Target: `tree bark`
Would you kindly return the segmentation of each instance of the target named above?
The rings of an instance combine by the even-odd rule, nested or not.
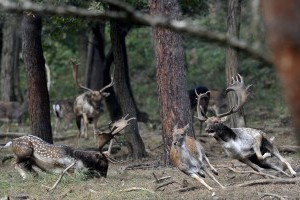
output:
[[[0,84],[1,88],[0,87],[1,93],[1,99],[4,101],[11,101],[16,100],[16,96],[14,92],[15,85],[14,84],[15,76],[17,76],[20,74],[15,74],[14,68],[15,70],[18,66],[19,52],[19,37],[18,39],[19,20],[18,16],[14,15],[7,15],[4,22],[3,29],[3,38],[1,66]]]
[[[187,92],[185,61],[183,46],[183,37],[179,34],[164,28],[156,27],[158,28],[153,28],[153,38],[155,59],[156,71],[156,77],[158,88],[158,97],[160,109],[160,115],[162,123],[162,133],[164,144],[164,160],[165,164],[169,164],[169,153],[172,142],[172,134],[174,126],[183,127],[188,124],[190,124],[190,130],[189,135],[193,136],[192,120],[190,112],[190,105]],[[178,0],[173,0],[167,1],[149,0],[150,12],[152,16],[158,15],[162,15],[171,19],[178,19],[180,10]]]
[[[126,68],[128,68],[127,55],[126,49],[125,38],[122,34],[121,29],[122,25],[118,22],[112,20],[110,24],[111,26],[111,37],[115,68],[114,71],[115,89],[117,98],[119,103],[120,103],[123,115],[129,114],[129,117],[133,117],[137,118],[137,112],[132,97],[131,97],[127,83],[130,81],[125,79],[129,78],[126,75]],[[126,132],[125,136],[129,152],[135,159],[143,157],[146,155],[145,148],[144,144],[141,137],[139,133],[137,121],[138,120],[130,121],[130,125],[126,128]]]
[[[228,25],[227,33],[229,36],[239,38],[240,26],[241,4],[241,0],[229,0],[228,9],[227,25]],[[228,47],[226,50],[226,75],[227,87],[231,82],[233,77],[237,75],[238,68],[239,64],[238,55],[238,51],[232,48]],[[231,115],[231,127],[244,127],[246,126],[245,117],[244,119],[243,109],[241,109],[236,113]],[[230,108],[236,105],[237,105],[237,101],[235,95],[236,94],[228,93],[228,104]]]
[[[47,86],[46,74],[45,69],[45,61],[43,56],[43,52],[41,40],[41,32],[42,24],[41,17],[35,14],[24,13],[23,17],[22,26],[22,44],[23,58],[26,69],[28,90],[29,106],[29,113],[31,121],[32,134],[37,136],[46,141],[53,144],[52,136],[52,132],[50,120],[50,115],[49,96]]]

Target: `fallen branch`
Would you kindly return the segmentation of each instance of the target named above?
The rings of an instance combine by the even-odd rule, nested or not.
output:
[[[247,181],[241,184],[236,185],[239,187],[243,187],[256,185],[261,184],[259,185],[266,184],[294,184],[300,181],[300,178],[279,178],[275,179],[260,179],[251,181]]]
[[[274,179],[280,178],[279,177],[269,174],[262,172],[258,172],[253,170],[251,171],[242,171],[235,169],[231,167],[225,167],[231,171],[236,172],[234,173],[247,174],[253,174],[260,175],[264,177],[268,177]]]
[[[133,187],[131,188],[126,189],[117,191],[120,192],[128,192],[135,191],[139,191],[139,190],[148,192],[153,194],[156,193],[152,190],[146,188],[134,187]]]
[[[152,164],[142,163],[144,164],[136,164],[130,165],[125,167],[124,170],[128,170],[143,169],[156,168],[160,166],[160,164],[158,163],[154,164],[150,163]]]
[[[158,185],[155,189],[156,192],[157,190],[171,184],[175,183],[181,185],[179,182],[175,181],[171,181]]]
[[[15,138],[23,136],[28,135],[27,133],[11,132],[6,133],[0,132],[0,133],[0,138],[7,138],[5,137],[10,138]]]
[[[162,177],[158,179],[157,179],[154,181],[151,182],[155,182],[159,183],[167,179],[170,179],[172,177],[170,176],[164,176],[166,177]]]
[[[193,190],[201,188],[198,186],[189,186],[191,187],[180,188],[176,190],[172,191],[175,192],[184,192]]]
[[[279,151],[284,152],[291,153],[295,153],[300,152],[300,146],[295,146],[297,145],[293,146],[295,145],[287,145],[285,146],[279,146],[278,149]]]
[[[55,189],[63,177],[66,172],[72,167],[74,166],[76,162],[74,162],[66,168],[61,174],[57,181],[55,183],[51,188],[46,186],[44,186],[48,188],[47,191],[51,191]]]

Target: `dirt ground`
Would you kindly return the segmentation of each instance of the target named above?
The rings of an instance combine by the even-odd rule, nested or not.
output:
[[[140,131],[146,146],[149,156],[143,160],[133,161],[126,157],[126,148],[122,146],[121,150],[112,156],[118,160],[122,160],[124,163],[116,164],[110,164],[107,178],[90,178],[81,173],[74,176],[64,176],[62,180],[54,191],[48,192],[46,186],[52,186],[59,177],[57,174],[46,174],[41,172],[39,178],[30,178],[23,181],[18,173],[12,166],[13,159],[0,164],[0,199],[34,199],[102,199],[299,199],[300,195],[300,182],[298,178],[288,178],[273,171],[266,171],[267,173],[280,176],[287,182],[281,183],[275,183],[259,184],[242,187],[238,185],[251,181],[260,180],[266,180],[266,178],[255,174],[233,172],[228,168],[231,167],[240,171],[248,171],[252,169],[239,162],[232,160],[226,156],[224,152],[213,138],[205,137],[199,138],[204,141],[203,145],[211,162],[217,169],[219,173],[217,178],[227,189],[222,189],[208,177],[204,179],[215,190],[209,191],[197,182],[173,167],[164,167],[162,164],[162,139],[160,130],[152,130],[143,124],[140,124]],[[267,122],[259,120],[250,123],[249,127],[259,128],[264,130],[270,137],[275,137],[274,143],[279,147],[298,144],[288,124],[282,119],[276,118]],[[290,162],[294,170],[298,171],[299,167],[299,153],[291,152],[281,151],[282,155]],[[65,144],[74,146],[74,138],[63,141],[54,141],[58,144]],[[88,141],[81,140],[82,147],[94,146],[92,138]],[[1,160],[7,155],[12,153],[9,149],[2,149],[0,153]],[[169,177],[158,184],[155,180],[154,175],[158,178]],[[76,129],[63,133],[66,135],[76,135]],[[186,191],[182,191],[183,184],[195,189]],[[1,138],[0,143],[3,144],[11,139],[9,138]]]

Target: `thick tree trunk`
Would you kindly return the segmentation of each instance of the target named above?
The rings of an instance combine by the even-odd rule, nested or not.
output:
[[[299,140],[298,141],[300,144],[300,71],[300,11],[300,1],[296,0],[279,0],[275,1],[271,0],[263,0],[261,3],[261,8],[266,34],[267,42],[272,54],[273,62],[280,78],[283,90],[283,94],[287,102],[290,111],[295,132]]]
[[[227,32],[229,36],[239,38],[240,26],[241,4],[241,0],[229,0],[228,11],[228,15],[227,20],[228,28]],[[227,86],[231,83],[233,75],[235,77],[237,73],[237,69],[239,65],[238,57],[238,53],[235,49],[228,47],[226,51],[226,74]],[[243,113],[243,109],[242,109],[236,113],[231,115],[231,127],[244,127],[246,126],[245,119]],[[228,94],[228,101],[230,107],[237,105],[237,102],[235,94],[229,93]]]
[[[173,129],[176,124],[180,127],[184,127],[185,125],[190,124],[191,130],[189,135],[193,135],[192,120],[190,112],[190,108],[187,90],[184,52],[183,47],[183,39],[181,35],[166,29],[157,27],[158,28],[153,28],[153,35],[154,49],[156,68],[156,76],[158,88],[158,94],[160,109],[160,115],[162,123],[162,133],[164,144],[164,158],[165,164],[169,164],[169,153],[172,142],[172,135]],[[163,1],[149,0],[150,10],[151,15],[162,15],[171,19],[177,19],[179,15],[179,5],[177,0]]]
[[[111,37],[115,68],[114,71],[115,89],[117,98],[119,103],[120,103],[123,115],[129,114],[129,117],[133,117],[137,118],[137,112],[132,97],[131,97],[127,83],[130,80],[125,80],[129,77],[126,76],[126,69],[128,66],[126,49],[125,38],[122,34],[121,29],[122,26],[117,21],[111,21]],[[138,125],[136,120],[130,122],[130,125],[126,128],[126,132],[125,136],[129,152],[135,159],[143,157],[146,155],[145,148],[144,144],[138,130]]]
[[[41,19],[38,15],[34,14],[24,14],[22,24],[22,44],[23,58],[26,69],[27,77],[28,92],[29,104],[29,111],[31,122],[32,134],[37,136],[50,143],[53,143],[52,137],[52,133],[50,119],[50,115],[49,96],[47,86],[46,74],[45,69],[45,61],[43,55],[41,40],[41,33],[42,23]]]
[[[14,91],[15,86],[14,84],[15,76],[18,76],[18,74],[15,74],[14,71],[18,66],[19,52],[19,42],[20,42],[18,37],[19,21],[19,17],[15,15],[10,15],[8,16],[7,16],[4,22],[3,29],[3,43],[2,48],[1,71],[0,80],[1,100],[5,101],[9,101],[16,100],[16,97]]]

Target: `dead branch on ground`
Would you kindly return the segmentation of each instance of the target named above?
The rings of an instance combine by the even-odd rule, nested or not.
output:
[[[270,193],[265,193],[264,195],[263,193],[259,199],[263,199],[263,198],[268,196],[277,198],[281,200],[284,200],[288,197],[286,196],[281,196],[276,194]]]
[[[251,181],[247,181],[241,184],[236,185],[239,187],[243,187],[256,185],[261,184],[259,185],[268,184],[294,184],[300,181],[300,178],[279,178],[275,179],[260,179]]]
[[[279,177],[269,174],[262,172],[258,172],[253,170],[251,171],[243,171],[235,169],[231,167],[225,167],[228,169],[233,172],[243,174],[253,174],[260,175],[266,178],[266,177],[274,179],[280,178]]]
[[[175,181],[168,181],[170,182],[163,183],[157,186],[156,185],[155,191],[156,191],[164,187],[174,183],[181,185],[179,182]]]

